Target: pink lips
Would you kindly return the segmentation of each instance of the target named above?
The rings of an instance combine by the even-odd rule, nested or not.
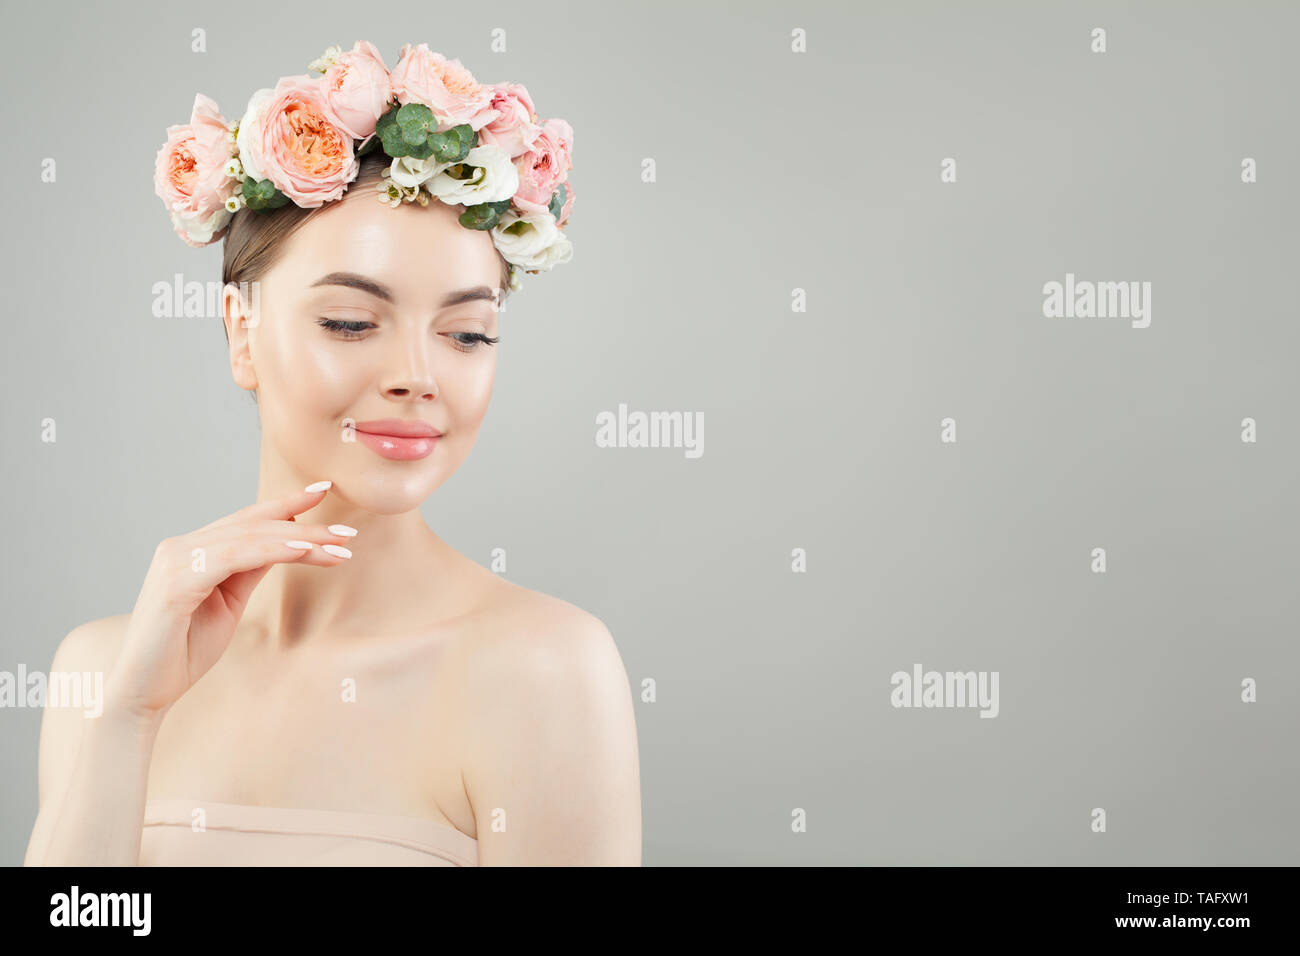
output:
[[[382,419],[357,423],[354,427],[358,441],[383,457],[394,460],[418,460],[430,454],[442,433],[426,422],[417,420],[395,419]]]

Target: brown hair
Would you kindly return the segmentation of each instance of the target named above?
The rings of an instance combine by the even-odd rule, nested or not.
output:
[[[233,215],[223,242],[222,284],[258,281],[274,264],[282,253],[286,240],[305,223],[332,205],[328,202],[317,208],[303,208],[291,202],[279,208],[263,212],[244,209]],[[358,189],[376,196],[375,186],[385,177],[392,160],[378,148],[361,158],[358,176],[347,188],[346,194]],[[502,303],[509,292],[509,264],[497,251],[502,267]]]

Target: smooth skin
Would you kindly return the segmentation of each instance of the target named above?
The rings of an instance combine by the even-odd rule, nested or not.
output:
[[[297,230],[262,281],[259,314],[228,285],[224,312],[234,380],[257,395],[262,437],[257,503],[158,545],[132,612],[82,624],[61,641],[50,670],[106,673],[102,716],[88,719],[80,708],[46,708],[38,758],[40,806],[26,856],[26,865],[137,865],[146,800],[171,799],[416,816],[455,827],[477,839],[480,865],[641,865],[639,757],[630,686],[613,638],[601,620],[571,604],[508,582],[452,549],[426,525],[417,507],[461,466],[476,439],[491,397],[498,349],[466,334],[500,335],[495,300],[443,305],[454,289],[500,286],[502,265],[489,236],[458,224],[459,205],[383,205],[366,189],[350,193]],[[415,461],[389,461],[347,436],[347,424],[381,418],[420,419],[444,432],[429,456]],[[362,274],[388,288],[392,301],[366,291],[316,281],[335,271]],[[320,327],[321,317],[367,324],[356,337]],[[325,552],[327,543],[351,550],[351,558]],[[325,491],[304,491],[322,479],[333,483]]]

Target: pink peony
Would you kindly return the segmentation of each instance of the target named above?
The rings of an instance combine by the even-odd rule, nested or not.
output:
[[[333,121],[318,81],[306,76],[282,77],[274,89],[263,89],[254,94],[240,123],[237,140],[241,162],[246,173],[257,180],[268,179],[293,202],[304,208],[314,208],[342,197],[348,184],[356,178],[360,165],[354,154],[353,137]]]
[[[499,146],[512,159],[529,150],[540,133],[540,127],[534,122],[535,112],[532,100],[523,85],[510,83],[500,83],[488,87],[491,95],[487,109],[497,115],[478,129],[478,143]]]
[[[514,204],[526,213],[537,213],[546,210],[558,185],[566,181],[568,171],[573,167],[571,159],[573,132],[569,124],[561,119],[548,119],[542,124],[540,133],[530,149],[514,159],[519,179],[519,187],[513,198]]]
[[[391,73],[392,88],[401,104],[416,102],[429,107],[445,128],[468,123],[476,130],[495,118],[488,109],[492,94],[490,88],[479,84],[459,60],[449,60],[440,54],[431,52],[425,43],[415,47],[408,43],[402,47],[397,65]]]
[[[167,208],[179,235],[190,244],[206,244],[214,238],[210,233],[225,224],[222,216],[214,215],[224,210],[225,203],[238,187],[238,181],[225,175],[224,168],[233,154],[233,139],[230,135],[229,125],[219,112],[215,101],[202,94],[195,97],[190,124],[168,126],[166,142],[157,153],[155,168],[155,191]]]
[[[354,139],[364,139],[374,132],[378,118],[386,111],[393,94],[390,75],[377,49],[367,41],[357,41],[352,51],[342,53],[318,81],[330,118],[334,124]]]

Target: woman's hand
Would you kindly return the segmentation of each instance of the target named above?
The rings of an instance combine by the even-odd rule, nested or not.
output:
[[[169,707],[211,668],[227,648],[253,589],[276,562],[334,566],[351,556],[342,544],[349,539],[322,525],[299,523],[292,517],[317,505],[328,489],[329,482],[319,482],[293,495],[249,506],[186,535],[165,539],[158,545],[131,616],[115,666],[105,682],[106,705],[148,720],[160,720]]]

